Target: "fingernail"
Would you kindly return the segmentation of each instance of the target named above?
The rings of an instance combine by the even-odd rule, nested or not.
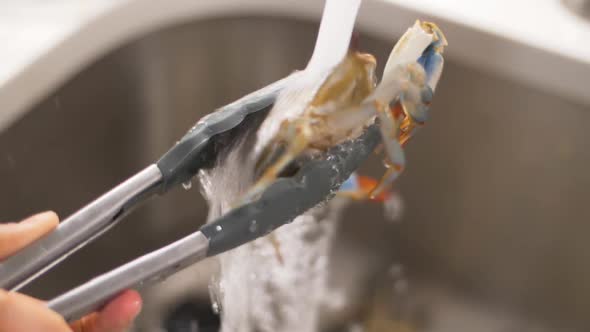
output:
[[[46,211],[31,216],[21,222],[21,223],[26,224],[32,224],[48,220],[57,219],[58,219],[58,217],[56,213],[52,211]]]
[[[134,293],[135,298],[130,304],[132,308],[133,315],[134,317],[136,316],[141,312],[143,303],[142,304],[142,300],[138,292],[134,290],[129,290],[130,293]]]
[[[127,312],[135,318],[140,312],[142,308],[142,301],[141,297],[137,291],[132,289],[129,289],[124,291],[122,296],[127,298],[127,308]],[[131,301],[129,301],[129,297],[131,297]]]
[[[135,317],[141,312],[142,306],[142,301],[138,299],[138,300],[133,301],[132,303],[133,309],[134,307],[133,317]]]

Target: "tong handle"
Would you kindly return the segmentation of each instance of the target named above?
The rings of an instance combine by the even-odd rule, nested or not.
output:
[[[62,315],[68,321],[72,321],[100,308],[105,303],[123,290],[129,288],[144,287],[152,283],[159,282],[178,271],[205,258],[209,241],[201,232],[196,232],[184,238],[125,264],[111,271],[99,276],[80,286],[71,290],[48,302],[48,307]]]
[[[26,285],[105,232],[117,223],[139,201],[138,197],[157,185],[161,178],[161,174],[156,165],[151,165],[111,190],[61,222],[57,229],[0,264],[0,288],[16,291]]]

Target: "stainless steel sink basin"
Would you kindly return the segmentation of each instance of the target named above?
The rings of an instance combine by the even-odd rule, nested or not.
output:
[[[376,271],[398,261],[408,271],[411,291],[429,305],[425,331],[586,331],[590,329],[590,254],[590,203],[590,148],[590,107],[540,92],[449,60],[435,99],[431,121],[408,147],[408,169],[398,184],[406,202],[405,215],[401,224],[385,223],[380,208],[372,204],[353,204],[341,232],[352,235],[350,244],[374,258]],[[157,158],[205,113],[304,66],[314,44],[317,24],[284,19],[247,17],[200,21],[159,31],[117,49],[85,69],[31,110],[25,117],[0,135],[0,218],[12,221],[39,210],[53,209],[64,217]],[[196,230],[206,218],[206,207],[197,189],[186,191],[180,188],[165,197],[151,201],[110,232],[63,263],[25,291],[46,299],[120,264]],[[187,301],[207,302],[207,283],[216,264],[208,262],[179,273],[158,286],[143,291],[147,303],[137,330],[152,331],[177,307]],[[393,42],[364,37],[361,46],[384,60]],[[335,261],[346,268],[346,248],[335,248]],[[366,168],[378,176],[377,162]],[[375,227],[359,229],[359,223],[374,223]]]

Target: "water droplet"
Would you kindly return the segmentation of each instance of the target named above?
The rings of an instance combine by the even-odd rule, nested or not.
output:
[[[395,294],[405,294],[407,293],[409,288],[409,284],[408,280],[404,279],[400,279],[400,280],[395,281],[393,285],[393,289]]]
[[[222,232],[222,226],[218,225],[215,227],[216,231],[220,232],[221,230]]]
[[[355,325],[351,325],[348,330],[350,332],[363,332],[364,330],[364,328],[359,324],[353,324]]]
[[[61,97],[57,96],[55,97],[54,98],[54,104],[56,109],[62,108],[61,107],[61,103],[60,98]]]
[[[409,287],[409,283],[405,276],[404,266],[400,264],[394,264],[390,267],[389,272],[390,281],[392,282],[392,289],[394,294],[401,295],[407,294]]]
[[[221,302],[220,304],[221,290],[220,285],[216,282],[212,282],[208,287],[209,294],[212,305],[212,309],[214,313],[219,315],[221,313],[222,309]]]
[[[391,193],[384,203],[384,209],[386,220],[397,223],[401,221],[403,216],[404,210],[404,203],[402,198],[400,194],[396,192],[391,192]]]
[[[192,185],[192,181],[190,179],[187,181],[182,183],[182,187],[186,190],[187,190],[191,189]]]
[[[403,278],[404,274],[404,268],[402,264],[397,263],[392,265],[389,270],[390,277],[395,280]]]
[[[212,305],[212,309],[215,314],[219,314],[220,313],[219,306],[217,302],[213,302]]]
[[[258,229],[258,225],[256,220],[252,220],[249,227],[249,231],[253,233]]]

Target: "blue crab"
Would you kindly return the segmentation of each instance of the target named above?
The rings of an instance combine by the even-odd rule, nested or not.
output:
[[[300,156],[305,153],[322,152],[346,140],[358,137],[366,126],[378,118],[385,153],[384,164],[387,169],[379,182],[371,188],[358,183],[349,183],[341,193],[356,198],[377,198],[399,175],[405,167],[405,156],[402,148],[414,134],[417,128],[423,125],[428,116],[429,106],[443,69],[443,52],[448,43],[442,32],[434,23],[417,21],[404,34],[391,51],[380,82],[375,78],[376,58],[369,54],[360,52],[352,46],[345,57],[326,77],[317,90],[309,89],[305,85],[288,90],[281,94],[267,118],[260,128],[259,133],[277,132],[257,156],[257,172],[262,174],[246,194],[241,203],[249,202],[258,196]],[[266,123],[276,120],[277,115],[284,117],[277,130]],[[282,151],[275,159],[277,151]]]

